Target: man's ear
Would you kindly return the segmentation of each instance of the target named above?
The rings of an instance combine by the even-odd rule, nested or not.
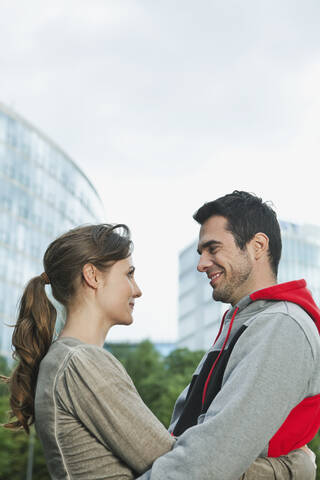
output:
[[[98,287],[98,280],[97,269],[93,264],[89,263],[88,263],[83,266],[82,271],[82,275],[83,279],[86,283],[86,284],[92,288],[97,289]]]
[[[269,247],[269,237],[265,234],[261,232],[257,232],[254,236],[251,241],[251,247],[252,247],[255,260],[258,260],[268,253]]]

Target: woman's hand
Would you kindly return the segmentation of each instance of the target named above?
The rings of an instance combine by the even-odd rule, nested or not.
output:
[[[308,454],[312,460],[313,464],[314,464],[315,468],[317,468],[316,461],[316,456],[314,452],[306,445],[302,447],[301,446],[301,451],[302,450]]]
[[[313,451],[306,446],[304,446],[291,452],[287,455],[276,457],[260,457],[254,462],[243,476],[238,480],[315,480],[316,472],[316,457]]]

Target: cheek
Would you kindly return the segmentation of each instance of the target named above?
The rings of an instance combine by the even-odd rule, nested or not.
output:
[[[119,284],[113,292],[111,296],[109,296],[109,300],[110,308],[112,305],[112,308],[119,311],[123,311],[129,308],[129,301],[131,297],[132,299],[132,290],[130,284],[125,282],[120,285]]]
[[[104,314],[116,324],[121,322],[128,318],[129,310],[129,305],[127,299],[118,291],[111,297],[104,299],[102,308],[104,312]]]
[[[229,260],[227,255],[223,254],[221,254],[217,253],[213,258],[213,263],[220,266],[224,268],[228,268]]]

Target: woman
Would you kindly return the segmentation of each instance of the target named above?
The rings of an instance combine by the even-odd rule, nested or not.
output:
[[[130,378],[120,363],[109,353],[102,348],[109,329],[114,325],[128,325],[132,323],[132,316],[135,300],[141,296],[141,292],[135,281],[131,255],[132,244],[126,225],[107,225],[103,224],[74,228],[51,243],[44,255],[44,273],[30,280],[22,296],[18,318],[13,335],[14,356],[20,361],[10,380],[12,417],[18,418],[5,426],[9,428],[23,427],[27,433],[34,422],[44,449],[48,469],[53,480],[76,479],[94,480],[103,479],[131,479],[147,470],[155,459],[172,448],[175,440],[141,400]],[[306,472],[309,467],[307,455],[300,451],[297,458],[291,456],[273,460],[290,473],[292,459],[300,476],[279,476],[278,479],[295,478],[313,478]],[[50,284],[54,298],[66,307],[67,317],[65,325],[58,339],[52,343],[57,312],[45,293],[45,284]],[[244,478],[252,474],[258,480],[260,471],[263,479],[274,478],[273,468],[265,459],[260,459],[251,468]]]

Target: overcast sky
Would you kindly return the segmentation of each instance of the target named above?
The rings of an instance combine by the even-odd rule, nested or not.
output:
[[[107,221],[128,223],[135,243],[134,261],[143,296],[136,304],[134,326],[116,327],[110,333],[110,340],[150,338],[154,340],[174,340],[177,332],[178,253],[198,236],[198,227],[192,219],[193,212],[205,202],[236,189],[248,190],[272,201],[280,219],[320,225],[319,205],[320,103],[320,2],[316,0],[237,0],[56,0],[50,3],[39,0],[0,0],[0,101],[11,107],[45,133],[74,159],[94,184],[104,203]]]

